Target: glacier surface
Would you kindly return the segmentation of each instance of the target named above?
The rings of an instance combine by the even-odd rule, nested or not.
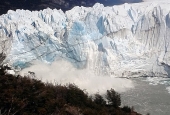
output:
[[[170,76],[170,2],[159,2],[155,3],[147,2],[142,3],[126,4],[109,7],[105,7],[101,4],[97,3],[92,7],[76,7],[64,13],[62,10],[53,10],[48,8],[43,10],[38,11],[18,10],[15,11],[9,10],[7,14],[0,16],[0,52],[6,55],[6,57],[3,63],[8,63],[14,67],[25,68],[30,65],[32,61],[37,60],[47,63],[52,63],[58,59],[63,58],[69,61],[77,68],[87,68],[93,71],[98,75],[102,74],[115,76],[118,77],[122,77],[153,76],[166,77]]]

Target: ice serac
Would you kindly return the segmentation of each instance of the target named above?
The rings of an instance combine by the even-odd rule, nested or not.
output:
[[[110,7],[105,7],[101,4],[97,3],[92,7],[75,7],[71,10],[64,12],[56,9],[52,10],[48,8],[40,11],[17,10],[15,11],[10,10],[7,14],[0,16],[0,36],[1,48],[1,52],[7,56],[3,63],[7,62],[16,67],[18,66],[22,68],[29,66],[33,60],[40,60],[47,63],[50,63],[60,58],[63,58],[73,63],[78,68],[87,68],[92,70],[97,74],[107,74],[119,77],[144,76],[170,76],[170,8],[169,10],[170,3],[160,2],[155,3],[145,2],[147,3],[126,4]]]

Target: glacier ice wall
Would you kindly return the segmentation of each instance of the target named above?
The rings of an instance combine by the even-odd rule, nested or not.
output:
[[[56,9],[52,10],[48,8],[40,11],[17,10],[15,11],[9,10],[7,14],[0,16],[0,44],[1,42],[0,52],[5,54],[6,56],[4,63],[8,62],[15,67],[20,66],[18,67],[24,68],[30,64],[34,60],[40,60],[47,63],[50,63],[60,58],[63,58],[71,62],[78,68],[87,68],[94,71],[97,74],[107,74],[119,77],[135,76],[170,76],[170,23],[170,11],[169,7],[170,3],[151,3],[126,4],[110,7],[105,7],[101,4],[97,3],[92,7],[75,7],[71,10],[64,12]]]

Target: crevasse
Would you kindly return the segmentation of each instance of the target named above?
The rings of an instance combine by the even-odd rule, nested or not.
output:
[[[97,74],[106,74],[121,77],[153,76],[165,77],[170,76],[170,44],[169,46],[170,38],[170,11],[169,7],[170,3],[159,2],[155,3],[145,2],[146,3],[126,4],[110,7],[105,7],[101,4],[97,3],[92,7],[76,7],[64,13],[62,10],[53,10],[48,8],[43,10],[38,11],[18,10],[15,11],[9,10],[7,14],[0,16],[0,41],[1,45],[0,52],[6,53],[6,58],[3,63],[8,63],[15,67],[20,66],[22,69],[30,65],[33,60],[40,60],[46,63],[51,63],[59,58],[63,58],[71,62],[76,68],[87,68],[94,71]]]

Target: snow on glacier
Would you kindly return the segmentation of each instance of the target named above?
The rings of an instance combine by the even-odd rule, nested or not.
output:
[[[18,10],[15,11],[9,10],[7,14],[0,16],[0,26],[1,44],[6,43],[3,48],[1,45],[1,52],[5,53],[7,57],[4,61],[5,64],[7,62],[15,67],[19,66],[22,68],[29,66],[33,60],[40,60],[47,63],[51,63],[59,58],[63,58],[71,62],[76,68],[87,68],[99,75],[104,74],[120,77],[154,76],[161,76],[165,77],[170,76],[170,56],[169,52],[170,46],[169,47],[170,37],[170,11],[169,7],[170,3],[160,2],[153,3],[145,2],[144,3],[126,4],[109,7],[104,7],[104,5],[97,3],[92,7],[76,7],[64,13],[62,10],[53,10],[48,8],[43,10],[38,11]]]

